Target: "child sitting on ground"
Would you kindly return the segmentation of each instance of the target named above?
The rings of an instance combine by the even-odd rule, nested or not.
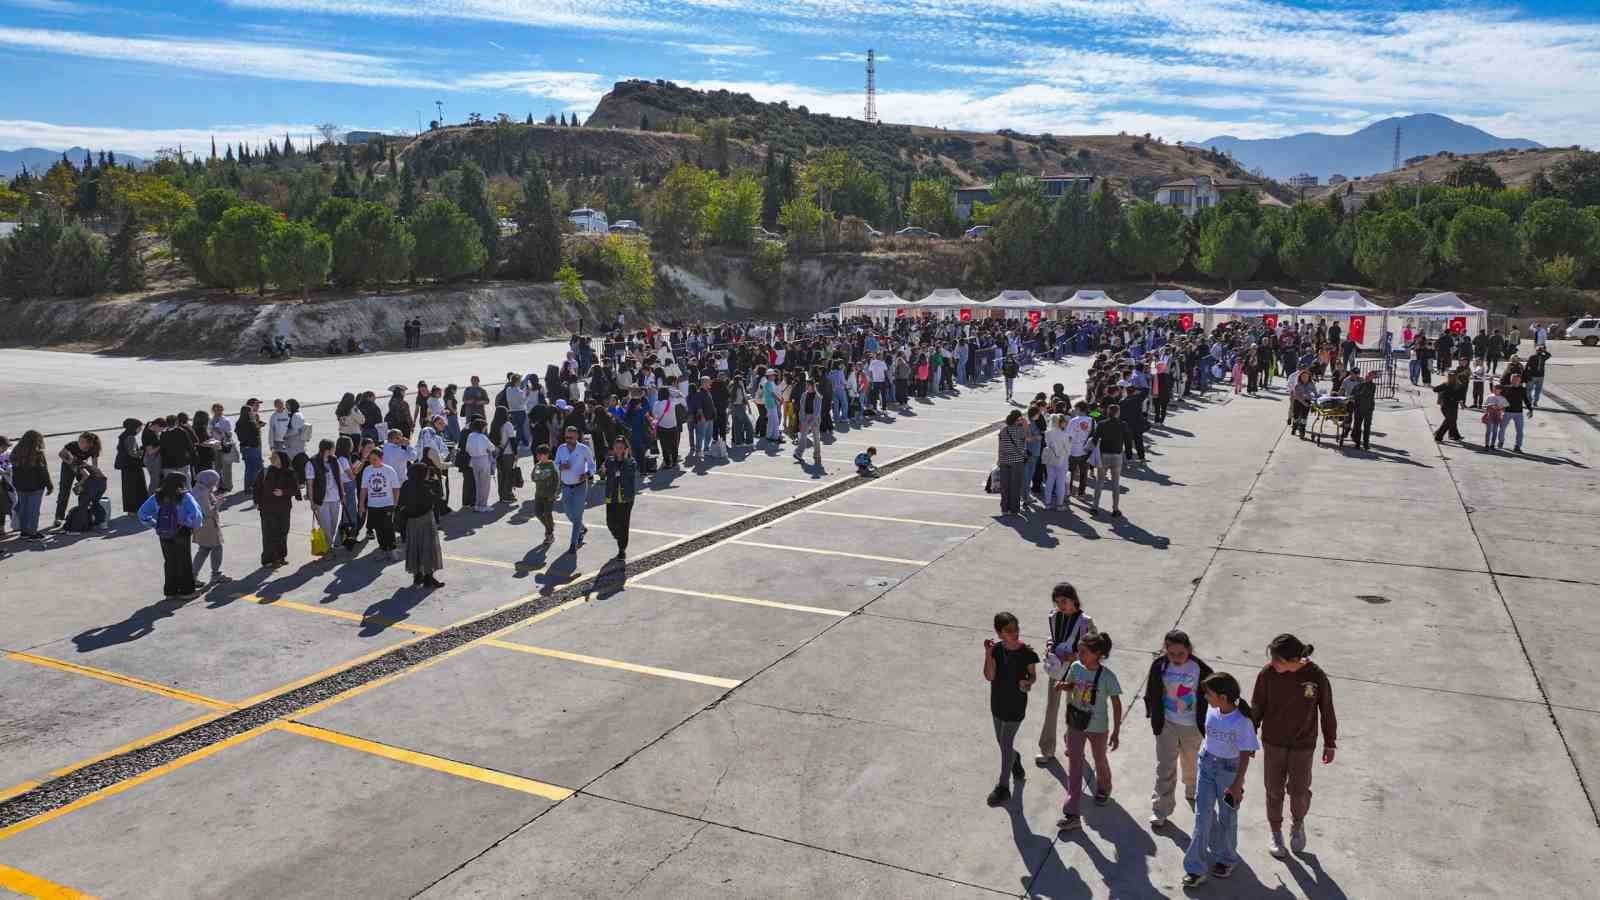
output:
[[[863,477],[875,477],[878,473],[873,461],[877,452],[876,448],[869,446],[866,450],[855,457],[855,463],[858,474]]]

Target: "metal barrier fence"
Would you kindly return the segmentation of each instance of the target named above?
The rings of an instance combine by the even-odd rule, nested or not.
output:
[[[1355,360],[1356,368],[1365,376],[1367,372],[1376,371],[1380,374],[1375,383],[1377,387],[1375,400],[1397,399],[1397,357],[1391,356],[1359,357]]]

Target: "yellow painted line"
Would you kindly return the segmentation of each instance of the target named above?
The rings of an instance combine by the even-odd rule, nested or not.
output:
[[[201,748],[186,755],[94,792],[65,805],[17,823],[0,830],[1,841],[133,788],[258,736],[266,731],[271,725],[262,725]]]
[[[395,761],[538,796],[555,801],[565,800],[575,792],[569,789],[428,754],[370,741],[337,732],[293,722],[280,722],[277,729]]]
[[[523,627],[533,624],[589,601],[587,595],[553,607],[529,618],[493,632],[475,641],[465,643],[410,667],[348,689],[304,708],[290,716],[290,720],[297,720],[442,662],[482,642],[496,638]],[[530,595],[508,604],[503,608],[509,608],[538,595]],[[385,648],[382,653],[393,648]]]
[[[624,584],[624,590],[642,590],[719,600],[728,602],[838,617],[850,616],[850,611],[803,605],[716,593],[653,585],[631,580]]]
[[[767,507],[757,504],[677,495],[671,492],[659,492],[651,491],[648,496],[652,499],[661,499],[745,508],[756,509],[763,509]]]
[[[685,681],[727,689],[739,687],[740,680],[696,674],[558,650],[494,639],[483,641],[489,646],[573,662],[647,675]]]
[[[805,509],[805,514],[891,522],[906,524],[922,525],[960,529],[972,531],[984,529],[987,524],[968,524],[866,514],[837,512],[815,509]]]
[[[875,485],[866,485],[861,489],[868,490],[883,491],[921,495],[959,497],[973,499],[983,499],[993,501],[997,499],[997,495],[916,489],[899,488],[873,484]]]
[[[0,887],[28,897],[39,898],[43,900],[75,900],[91,896],[26,872],[0,864]]]
[[[908,565],[921,567],[931,565],[931,561],[899,558],[856,553],[853,552],[740,540],[731,540],[727,542],[735,545],[822,555],[852,558]]]
[[[234,710],[236,706],[227,702],[133,677],[79,664],[22,652],[9,652],[6,658],[84,676],[115,684],[165,696],[169,698],[218,710]]]
[[[282,599],[270,599],[251,594],[239,598],[263,606],[275,607],[349,621],[364,625],[368,624],[395,628],[423,635],[436,633],[439,629],[376,616],[372,616],[324,606],[308,604]]]
[[[26,792],[44,783],[36,780],[30,780],[18,784],[6,789],[0,791],[0,802],[1,802]]]

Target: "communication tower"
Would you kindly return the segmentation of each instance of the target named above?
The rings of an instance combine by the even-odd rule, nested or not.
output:
[[[874,50],[869,48],[867,56],[866,69],[866,84],[865,121],[869,124],[878,124],[878,117],[876,102],[875,65],[875,55]]]

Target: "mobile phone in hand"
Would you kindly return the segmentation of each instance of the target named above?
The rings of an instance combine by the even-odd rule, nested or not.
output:
[[[1222,797],[1222,802],[1230,808],[1237,809],[1238,805],[1238,802],[1233,795],[1225,792]]]

